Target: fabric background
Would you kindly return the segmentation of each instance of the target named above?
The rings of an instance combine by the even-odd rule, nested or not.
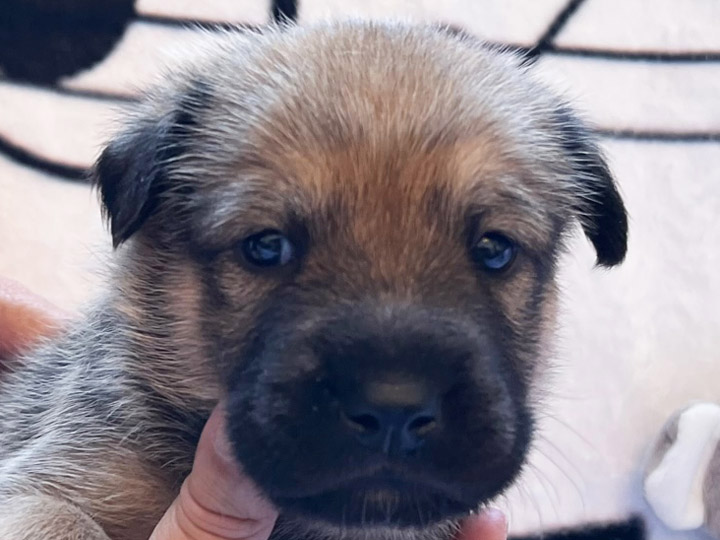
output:
[[[632,217],[629,256],[621,269],[594,271],[592,250],[579,233],[561,275],[564,303],[553,383],[541,440],[522,481],[507,495],[513,533],[624,517],[637,512],[646,518],[654,539],[702,538],[701,533],[673,533],[661,527],[643,501],[640,486],[641,463],[653,439],[671,412],[693,400],[720,401],[720,27],[720,0],[369,0],[350,2],[343,0],[175,0],[3,0],[0,13],[0,274],[19,280],[65,308],[77,308],[97,292],[110,243],[100,219],[96,196],[83,180],[83,174],[111,133],[123,106],[195,43],[209,36],[187,23],[200,21],[209,32],[229,24],[262,25],[283,14],[302,23],[328,17],[389,17],[453,23],[491,42],[509,44],[535,61],[538,74],[574,100],[598,129]]]

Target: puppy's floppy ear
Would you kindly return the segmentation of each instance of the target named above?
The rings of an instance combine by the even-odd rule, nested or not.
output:
[[[114,247],[117,247],[135,233],[155,209],[160,191],[166,182],[163,167],[163,149],[167,144],[168,129],[164,120],[155,124],[148,122],[147,125],[137,126],[119,136],[107,146],[96,163],[92,172],[93,182],[99,187],[105,216],[109,222]]]
[[[109,143],[100,156],[91,173],[93,183],[99,187],[104,213],[109,222],[114,248],[118,246],[131,237],[155,211],[162,196],[169,188],[171,183],[169,164],[184,152],[193,127],[198,123],[197,115],[200,109],[207,104],[210,95],[205,85],[195,84],[175,100],[175,104],[169,112],[155,116],[144,117]]]
[[[625,207],[614,180],[593,136],[578,118],[566,107],[561,107],[556,114],[556,127],[560,135],[560,142],[574,173],[573,184],[571,188],[577,201],[576,207],[583,230],[594,246],[597,256],[597,265],[608,267],[616,265],[623,261],[627,247],[628,221]]]

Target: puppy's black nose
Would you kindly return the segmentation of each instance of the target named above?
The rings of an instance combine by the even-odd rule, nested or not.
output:
[[[420,448],[433,431],[439,428],[439,401],[422,383],[406,382],[395,383],[389,382],[372,382],[346,392],[341,398],[341,417],[347,428],[360,443],[387,454],[409,455]]]

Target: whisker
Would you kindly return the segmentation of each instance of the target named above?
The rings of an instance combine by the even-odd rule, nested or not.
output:
[[[581,503],[583,512],[586,512],[586,502],[584,498],[584,491],[575,479],[562,467],[554,459],[544,452],[539,447],[535,447],[539,455],[546,460],[556,468],[570,483],[573,487],[578,497],[578,499]],[[573,466],[574,473],[582,479],[582,476],[577,468]],[[567,458],[563,456],[565,460],[569,461]]]
[[[539,443],[546,445],[548,449],[553,450],[568,466],[577,477],[582,478],[583,474],[576,464],[571,461],[559,447],[552,440],[541,433],[539,437]],[[536,449],[541,453],[539,454],[552,462],[559,470],[564,471],[547,453],[543,452],[541,446],[536,444]]]
[[[537,483],[541,486],[545,495],[546,499],[552,507],[556,519],[559,520],[560,516],[558,509],[560,502],[560,496],[555,486],[542,471],[540,468],[533,464],[529,463],[528,464],[529,469],[538,481]],[[550,485],[550,490],[546,487]],[[550,492],[552,492],[552,497],[550,493]]]
[[[596,454],[600,454],[599,453],[595,445],[586,437],[579,432],[570,424],[558,417],[550,413],[545,412],[537,416],[544,420],[551,420],[558,423],[559,425],[568,430],[568,432],[576,437],[580,441],[586,445],[588,449]]]
[[[534,493],[525,488],[525,492],[527,493],[531,503],[537,515],[540,527],[540,531],[545,529],[545,522],[544,517],[541,506],[539,505]]]
[[[539,529],[544,531],[545,527],[543,516],[542,512],[535,498],[531,492],[526,487],[521,479],[515,486],[519,494],[522,495],[523,499],[525,502],[529,501],[532,508],[533,508],[538,519]]]

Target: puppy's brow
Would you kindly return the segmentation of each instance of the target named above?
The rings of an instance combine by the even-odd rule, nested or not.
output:
[[[266,181],[244,180],[225,184],[212,189],[205,195],[194,220],[194,241],[204,247],[211,249],[223,249],[249,234],[264,229],[274,229],[285,230],[291,226],[296,216],[305,214],[298,197],[287,197],[283,195],[284,191],[279,182],[275,182],[276,189]]]

